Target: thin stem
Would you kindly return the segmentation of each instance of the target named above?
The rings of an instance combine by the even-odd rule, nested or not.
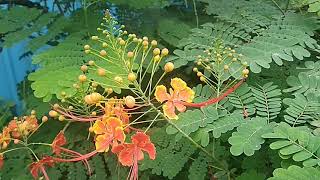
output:
[[[193,0],[193,4],[194,12],[196,19],[196,25],[198,29],[199,26],[199,19],[197,9],[195,0]]]

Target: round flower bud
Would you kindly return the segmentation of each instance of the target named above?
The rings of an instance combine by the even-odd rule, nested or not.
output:
[[[85,45],[84,48],[85,50],[89,50],[90,48],[90,46],[89,45]]]
[[[198,72],[198,68],[194,67],[193,70],[193,72]]]
[[[128,80],[132,82],[136,80],[137,77],[136,76],[134,73],[129,73],[128,76]]]
[[[91,133],[94,132],[94,128],[92,127],[90,127],[89,129],[89,133],[90,131]]]
[[[104,50],[101,50],[100,53],[101,56],[106,56],[107,54],[108,53]]]
[[[47,122],[48,121],[48,117],[47,116],[43,116],[42,118],[42,122]]]
[[[91,66],[92,66],[96,63],[92,60],[91,60],[87,63]]]
[[[142,42],[143,46],[148,46],[149,42],[148,41],[144,41]]]
[[[169,54],[169,50],[167,48],[163,48],[165,49],[162,49],[161,54],[163,56],[167,56]]]
[[[113,89],[111,88],[107,88],[105,91],[109,94],[113,93]]]
[[[81,71],[85,72],[89,69],[88,68],[86,65],[82,65],[80,69],[81,69]]]
[[[127,53],[127,57],[130,58],[134,57],[134,53],[131,51],[130,51]]]
[[[157,44],[158,44],[156,40],[152,40],[151,43],[152,46],[157,46]]]
[[[168,72],[166,73],[173,71],[174,69],[174,64],[171,62],[169,62],[165,64],[164,68],[165,72]]]
[[[119,41],[119,44],[123,46],[123,44],[124,46],[126,42],[122,39]]]
[[[204,76],[201,76],[200,79],[200,81],[205,82],[205,80],[206,80]]]
[[[86,76],[82,74],[81,76],[80,74],[78,78],[80,82],[84,82],[88,79],[87,78]]]
[[[160,61],[161,57],[159,55],[156,55],[156,57],[155,55],[153,59],[155,59],[153,60],[157,62]]]
[[[101,68],[98,68],[97,71],[98,75],[101,76],[105,76],[106,74],[106,73],[105,69]]]
[[[91,114],[92,116],[96,116],[97,115],[96,111],[95,111],[91,112]]]
[[[197,72],[197,76],[199,77],[203,76],[203,73],[201,72]]]
[[[64,121],[65,119],[66,118],[62,115],[60,115],[58,119],[60,121]]]
[[[107,43],[103,42],[102,45],[102,47],[106,48],[108,45]]]
[[[88,54],[92,51],[88,50],[83,51],[86,53],[84,54]]]
[[[52,110],[50,111],[49,112],[49,116],[54,118],[58,116],[58,113],[56,111]]]
[[[21,141],[19,139],[14,139],[14,144],[17,144]]]
[[[136,104],[135,105],[136,102],[134,97],[130,96],[126,96],[125,101],[126,106],[129,108],[133,108]]]
[[[145,41],[148,41],[148,37],[144,36],[146,37],[143,37],[144,42]]]
[[[249,69],[245,69],[242,71],[242,75],[244,75],[245,76],[249,74]]]
[[[153,53],[155,56],[160,54],[161,52],[159,48],[155,48],[153,51]]]
[[[34,115],[36,114],[36,111],[35,110],[31,110],[31,113],[29,114]]]
[[[92,36],[91,39],[94,40],[98,40],[98,36]]]
[[[113,79],[118,83],[122,83],[123,81],[122,77],[118,76],[117,76]]]
[[[229,68],[229,66],[228,65],[224,65],[224,70],[228,70]]]

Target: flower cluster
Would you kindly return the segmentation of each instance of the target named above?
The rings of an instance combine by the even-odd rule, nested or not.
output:
[[[24,139],[22,138],[26,137],[36,130],[37,130],[38,126],[38,122],[34,114],[29,116],[23,116],[25,117],[18,119],[19,118],[15,118],[9,122],[8,126],[4,127],[2,132],[0,135],[0,149],[6,149],[12,139],[15,143],[19,142],[19,139]]]

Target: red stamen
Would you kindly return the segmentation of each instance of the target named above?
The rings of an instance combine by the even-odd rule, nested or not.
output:
[[[56,110],[56,111],[61,114],[75,121],[84,122],[90,122],[98,120],[102,118],[102,116],[88,118],[84,118],[73,115],[70,111],[70,113],[66,113],[66,112],[59,109]]]
[[[45,180],[50,180],[50,179],[44,167],[42,166],[40,166],[40,169],[42,173],[44,176]]]
[[[227,90],[226,92],[219,96],[220,97],[210,99],[204,102],[198,103],[193,103],[183,102],[181,101],[175,103],[179,103],[185,106],[191,107],[200,108],[213,104],[220,102],[220,101],[236,90],[245,80],[246,79],[243,79],[240,81],[232,87]]]

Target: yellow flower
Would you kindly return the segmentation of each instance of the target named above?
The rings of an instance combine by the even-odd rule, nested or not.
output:
[[[162,103],[165,102],[163,106],[163,110],[165,115],[170,119],[178,119],[178,117],[175,112],[175,107],[179,112],[183,112],[186,110],[186,106],[185,106],[180,102],[186,102],[191,103],[194,98],[194,94],[195,94],[193,90],[187,86],[186,82],[179,78],[175,78],[173,79],[172,79],[170,85],[171,83],[172,88],[169,89],[169,93],[167,93],[167,89],[165,86],[161,85],[157,86],[156,89],[155,94],[156,100]]]

